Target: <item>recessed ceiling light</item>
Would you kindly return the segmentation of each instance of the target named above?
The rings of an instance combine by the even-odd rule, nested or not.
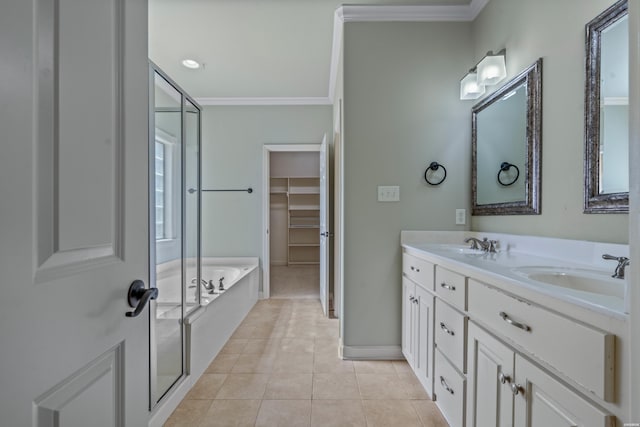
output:
[[[191,59],[185,59],[182,61],[182,65],[188,68],[192,69],[196,69],[200,68],[200,63],[195,60]]]

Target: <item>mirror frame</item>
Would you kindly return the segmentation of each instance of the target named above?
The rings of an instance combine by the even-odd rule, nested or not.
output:
[[[628,14],[628,0],[620,0],[585,25],[586,36],[585,40],[586,54],[585,107],[585,146],[584,169],[584,213],[627,213],[629,209],[629,196],[628,192],[600,194],[599,189],[599,177],[600,161],[599,156],[600,134],[600,87],[601,71],[600,67],[601,55],[601,39],[602,31]]]
[[[472,215],[532,215],[541,213],[541,154],[542,132],[542,58],[539,58],[536,62],[472,108]],[[523,174],[525,181],[525,197],[524,201],[497,203],[478,205],[477,200],[477,115],[485,109],[502,98],[506,94],[524,83],[527,85],[527,106],[526,131],[527,153],[526,166]]]

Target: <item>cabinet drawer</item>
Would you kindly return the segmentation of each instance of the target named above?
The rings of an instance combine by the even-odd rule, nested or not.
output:
[[[436,265],[435,274],[435,292],[444,300],[448,302],[460,310],[465,311],[467,307],[466,303],[467,299],[466,296],[467,292],[466,279],[464,276]]]
[[[466,354],[465,345],[466,341],[467,317],[457,311],[442,301],[438,301],[436,307],[435,314],[436,318],[435,323],[435,340],[437,348],[451,361],[459,371],[466,372],[465,358]]]
[[[434,287],[434,265],[425,260],[413,256],[405,253],[403,256],[403,273],[409,278],[423,287],[428,290],[433,291]]]
[[[436,349],[435,362],[435,367],[434,390],[436,397],[436,403],[447,420],[450,426],[464,426],[465,410],[466,381],[464,377],[458,373],[440,352]]]
[[[607,401],[612,401],[614,388],[615,336],[611,334],[569,319],[543,308],[510,296],[501,291],[470,279],[469,284],[469,313],[472,318],[483,323],[504,337],[521,347],[527,352],[550,365],[597,396]]]

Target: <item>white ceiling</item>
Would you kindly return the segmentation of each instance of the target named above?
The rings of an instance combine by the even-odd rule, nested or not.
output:
[[[191,95],[196,98],[328,98],[329,86],[335,11],[341,4],[339,0],[149,0],[149,54],[151,59]],[[469,6],[471,0],[351,0],[349,4],[426,5]],[[180,64],[185,57],[195,59],[205,64],[200,70],[189,70]]]

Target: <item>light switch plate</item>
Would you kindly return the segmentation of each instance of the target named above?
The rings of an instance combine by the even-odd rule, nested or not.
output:
[[[399,186],[378,186],[378,201],[383,202],[398,202],[400,199],[400,193]]]
[[[466,223],[466,209],[456,209],[455,212],[455,217],[456,225],[465,225]]]

